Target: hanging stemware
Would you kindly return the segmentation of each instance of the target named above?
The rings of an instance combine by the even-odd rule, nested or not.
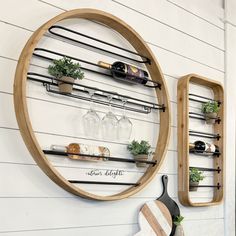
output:
[[[128,117],[127,118],[126,111],[126,106],[125,106],[127,102],[127,98],[123,98],[122,96],[123,109],[123,113],[121,117],[118,122],[118,134],[119,140],[124,141],[129,141],[132,131],[132,123]]]
[[[94,109],[94,105],[92,97],[94,96],[95,92],[95,90],[89,89],[88,88],[88,92],[90,97],[90,107],[88,111],[83,117],[83,126],[85,135],[96,138],[98,137],[99,133],[100,124],[101,120],[99,116]]]
[[[107,98],[109,102],[109,110],[107,114],[103,117],[102,122],[102,135],[104,139],[111,140],[116,140],[117,138],[117,130],[118,120],[114,113],[112,111],[111,100],[112,102],[113,95],[109,94],[108,93]]]

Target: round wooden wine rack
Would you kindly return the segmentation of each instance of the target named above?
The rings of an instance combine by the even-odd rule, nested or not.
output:
[[[142,38],[129,26],[126,23],[114,16],[104,12],[92,9],[76,9],[61,14],[53,18],[36,30],[25,46],[20,56],[15,75],[14,90],[14,102],[16,115],[21,134],[28,149],[36,162],[43,171],[57,184],[66,190],[76,195],[90,199],[103,200],[116,200],[128,197],[136,193],[146,186],[152,179],[160,168],[165,156],[169,139],[170,131],[170,109],[168,93],[162,72],[152,52]],[[146,67],[153,81],[157,82],[161,85],[161,89],[155,88],[159,104],[164,104],[165,108],[164,112],[160,112],[160,123],[159,134],[153,161],[156,161],[156,165],[149,166],[146,171],[138,181],[138,184],[131,187],[117,194],[105,196],[96,195],[83,190],[71,183],[60,174],[52,165],[47,158],[39,144],[33,130],[26,101],[26,91],[27,75],[31,58],[37,45],[40,40],[50,27],[63,20],[72,18],[79,18],[98,22],[116,31],[126,39],[135,49],[138,53],[150,59],[150,63],[146,65]]]

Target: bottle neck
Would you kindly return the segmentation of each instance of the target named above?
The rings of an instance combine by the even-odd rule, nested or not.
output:
[[[112,65],[108,63],[101,61],[99,61],[98,64],[100,66],[103,68],[107,69],[111,69]]]
[[[193,143],[189,143],[189,149],[194,149],[195,148],[195,144]]]

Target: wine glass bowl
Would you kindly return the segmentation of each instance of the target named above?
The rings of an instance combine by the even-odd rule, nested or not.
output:
[[[132,123],[127,116],[123,115],[122,116],[119,120],[118,123],[118,136],[120,140],[127,141],[129,140],[131,135],[132,129]]]
[[[92,137],[98,137],[99,133],[100,126],[101,120],[99,116],[96,112],[93,107],[93,103],[92,98],[95,92],[94,90],[88,90],[88,91],[90,98],[90,107],[88,111],[83,117],[83,126],[85,135]]]
[[[107,96],[109,103],[109,109],[108,113],[104,116],[101,122],[102,131],[102,135],[104,139],[111,140],[116,140],[117,138],[118,119],[117,118],[113,112],[112,113],[111,101],[113,97],[113,95],[109,94]]]
[[[125,105],[127,102],[127,98],[123,98],[123,96],[121,99],[123,103],[123,115],[121,117],[118,122],[118,134],[119,140],[126,141],[128,141],[130,138],[132,131],[132,123],[128,117],[127,118]]]
[[[89,109],[89,110],[83,117],[83,121],[84,133],[88,136],[94,137],[98,137],[99,133],[100,123],[100,118],[97,113],[93,109]]]
[[[103,117],[102,122],[102,135],[104,139],[112,140],[116,140],[117,138],[117,134],[118,120],[116,116],[110,111]]]

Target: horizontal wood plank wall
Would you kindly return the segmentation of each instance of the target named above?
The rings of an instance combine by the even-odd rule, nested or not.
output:
[[[195,73],[224,83],[224,26],[219,19],[223,17],[223,12],[219,1],[211,0],[206,1],[200,5],[199,1],[173,0],[150,0],[148,6],[145,1],[105,0],[80,0],[74,1],[58,0],[4,1],[0,10],[0,32],[1,36],[0,63],[1,78],[0,83],[0,184],[1,188],[0,193],[0,235],[18,236],[59,235],[106,235],[129,236],[138,231],[138,211],[144,202],[157,198],[162,193],[161,178],[162,173],[169,175],[169,193],[177,202],[177,117],[176,94],[178,78],[189,73]],[[21,137],[15,117],[13,103],[12,89],[15,69],[21,51],[30,35],[47,20],[65,11],[81,7],[93,8],[109,12],[125,21],[130,25],[141,35],[151,48],[159,62],[167,83],[170,95],[172,114],[172,130],[170,142],[165,160],[157,176],[143,191],[128,199],[115,202],[98,202],[85,200],[74,196],[61,189],[50,180],[36,165],[25,146]],[[73,141],[102,144],[103,140],[88,140],[81,132],[74,135],[73,130],[65,130],[55,123],[47,130],[40,119],[40,112],[46,113],[50,119],[55,119],[52,107],[57,111],[64,110],[72,112],[79,108],[84,115],[88,107],[75,102],[70,103],[63,99],[59,101],[49,96],[45,96],[36,84],[31,83],[28,87],[28,103],[34,114],[34,129],[42,146],[48,146],[48,140],[53,140],[57,143],[67,141],[68,143]],[[181,213],[185,217],[184,226],[186,236],[193,236],[203,235],[216,236],[224,235],[224,204],[215,207],[195,208],[181,207]],[[159,127],[159,120],[141,115],[136,117],[133,113],[129,113],[131,119],[136,127],[145,127],[145,136],[154,146],[155,140],[149,133],[153,126]],[[153,99],[153,95],[142,90],[134,91],[113,83],[114,90],[143,98],[147,100]],[[121,142],[107,142],[106,145],[115,153],[122,155],[126,154],[125,145]],[[192,196],[197,201],[207,200],[212,194],[211,190],[202,190]],[[107,187],[92,188],[99,194],[105,194],[111,190]],[[137,172],[143,173],[140,169],[126,168],[127,173],[131,176]],[[76,169],[84,170],[86,166],[79,164],[72,167]],[[106,111],[101,105],[98,109],[102,117]],[[212,181],[212,175],[208,173],[205,184]],[[62,161],[57,167],[64,171],[66,167]],[[54,48],[60,48],[63,42],[57,41]],[[86,83],[95,84],[93,78],[85,80]],[[36,61],[31,68],[37,70]],[[103,83],[104,88],[109,85]],[[40,65],[45,68],[45,63]]]

